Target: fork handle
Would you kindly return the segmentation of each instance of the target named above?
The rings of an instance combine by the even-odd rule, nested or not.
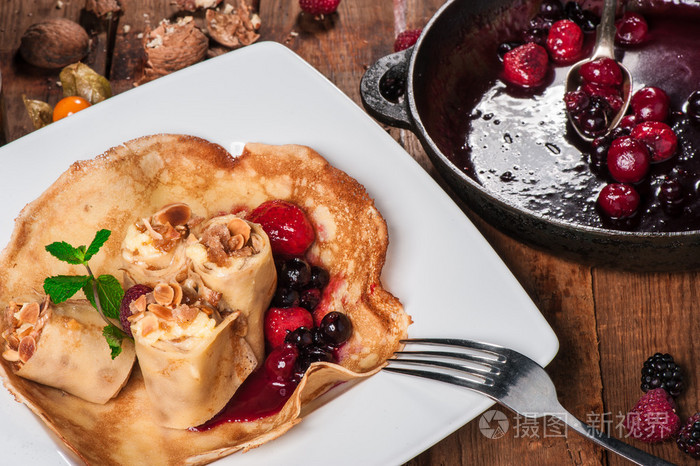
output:
[[[560,413],[552,413],[551,415],[563,421],[577,432],[603,447],[611,451],[632,462],[642,466],[675,466],[674,464],[652,455],[606,434],[590,426],[576,418],[571,414],[564,410]]]

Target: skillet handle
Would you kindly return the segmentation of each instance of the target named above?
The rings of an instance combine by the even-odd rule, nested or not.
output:
[[[395,102],[386,99],[380,92],[380,83],[383,77],[391,70],[392,74],[401,79],[405,96],[408,71],[408,66],[413,50],[413,46],[407,49],[381,58],[368,68],[362,78],[360,85],[360,92],[363,104],[369,114],[381,122],[388,125],[406,129],[412,129],[412,125],[408,110],[408,104],[405,98]]]

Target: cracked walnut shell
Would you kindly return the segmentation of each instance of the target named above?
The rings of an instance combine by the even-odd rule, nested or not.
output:
[[[179,19],[175,24],[167,20],[163,20],[156,29],[144,36],[144,47],[147,58],[144,74],[139,82],[144,83],[197,63],[205,58],[209,42],[207,37],[196,27],[192,17],[190,16]]]

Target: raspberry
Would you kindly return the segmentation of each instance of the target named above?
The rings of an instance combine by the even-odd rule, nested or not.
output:
[[[634,407],[625,417],[624,425],[630,436],[639,440],[649,443],[656,443],[670,438],[679,430],[681,421],[675,411],[675,405],[672,397],[661,387],[650,391],[643,395]]]
[[[700,411],[688,419],[679,432],[676,441],[679,448],[685,453],[696,459],[700,459]]]
[[[552,57],[555,61],[564,63],[572,61],[579,57],[581,53],[583,44],[583,33],[580,27],[574,22],[567,19],[557,21],[553,24],[549,31],[546,43],[548,49]]]
[[[142,284],[138,284],[129,288],[125,293],[120,304],[119,317],[122,328],[129,336],[133,336],[130,328],[131,322],[127,319],[133,314],[130,308],[130,304],[139,297],[152,291],[150,287]]]
[[[656,121],[646,121],[634,127],[631,132],[631,137],[645,143],[650,148],[651,162],[661,162],[669,159],[675,154],[677,146],[677,137],[674,131],[667,124]]]
[[[273,254],[279,254],[283,256],[299,256],[303,254],[315,239],[314,229],[303,211],[297,205],[281,200],[274,200],[265,202],[252,211],[248,217],[249,221],[260,224],[269,238]]]
[[[680,367],[675,364],[673,357],[669,354],[656,353],[645,361],[641,373],[641,389],[646,392],[652,389],[661,388],[665,389],[672,397],[678,396],[682,392],[683,379]]]
[[[583,64],[580,69],[580,76],[586,81],[601,86],[619,86],[622,82],[622,72],[617,62],[611,58],[603,57]]]
[[[265,315],[264,328],[264,335],[271,348],[275,348],[283,344],[287,335],[301,327],[310,329],[314,327],[314,322],[311,313],[304,308],[298,307],[281,308],[271,307]]]
[[[548,56],[546,50],[542,47],[533,43],[528,43],[515,48],[504,55],[504,70],[503,77],[506,82],[523,87],[534,87],[543,83],[548,70]]]
[[[303,11],[309,14],[315,15],[319,15],[332,14],[337,10],[340,0],[299,0],[299,5]]]
[[[395,40],[393,48],[394,48],[394,52],[398,52],[407,49],[415,44],[422,32],[422,29],[414,29],[410,30],[405,30],[398,34]]]

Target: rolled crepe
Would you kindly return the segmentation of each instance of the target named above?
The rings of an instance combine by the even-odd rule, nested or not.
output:
[[[166,427],[180,429],[201,425],[223,409],[240,385],[256,367],[256,360],[249,346],[239,334],[237,322],[240,312],[229,313],[222,319],[216,310],[200,303],[186,304],[180,302],[182,291],[176,283],[168,284],[160,283],[138,303],[144,309],[129,317],[137,355],[156,423]]]
[[[263,329],[264,314],[269,305],[275,291],[277,276],[271,249],[268,237],[260,225],[246,221],[232,214],[214,217],[199,226],[188,240],[186,254],[191,263],[192,270],[200,277],[206,287],[221,293],[219,308],[238,310],[245,318],[248,330],[245,337],[260,364],[264,359],[265,347]]]
[[[128,227],[122,246],[122,257],[126,274],[133,282],[153,286],[160,282],[182,281],[186,276],[189,263],[185,253],[185,241],[189,233],[189,225],[192,219],[191,211],[187,204],[178,203],[167,205],[150,217],[141,219]]]
[[[4,359],[13,362],[14,372],[19,376],[46,385],[57,388],[90,402],[103,404],[117,395],[128,379],[135,359],[134,343],[127,339],[122,342],[122,353],[113,360],[110,349],[102,333],[105,323],[97,312],[87,300],[68,301],[54,306],[47,298],[41,305],[37,302],[19,303],[10,303],[5,312],[6,321],[10,324],[3,334],[5,341]]]

